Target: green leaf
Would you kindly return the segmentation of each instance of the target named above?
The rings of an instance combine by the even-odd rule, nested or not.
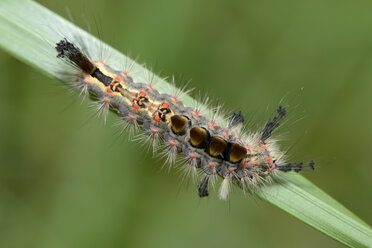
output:
[[[42,6],[32,1],[22,0],[0,0],[0,46],[19,59],[52,77],[59,77],[56,68],[58,63],[53,45],[62,38],[59,33],[68,34],[78,34],[92,44],[97,44],[96,49],[100,47],[100,41]],[[372,231],[369,226],[348,210],[306,179],[300,175],[290,173],[285,175],[274,184],[267,186],[258,193],[259,197],[287,212],[307,224],[340,242],[351,247],[372,247]],[[114,66],[120,67],[120,61],[131,60],[108,45],[105,49],[109,50]],[[173,87],[162,79],[157,78],[160,83],[159,87],[165,91]],[[144,72],[148,70],[135,63],[135,70]],[[139,74],[133,77],[138,81],[145,80]],[[191,103],[193,99],[188,97],[187,102]]]

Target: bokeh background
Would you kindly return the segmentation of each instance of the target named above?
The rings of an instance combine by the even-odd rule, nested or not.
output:
[[[302,106],[295,114],[305,118],[289,129],[284,147],[295,144],[291,154],[294,161],[316,160],[318,167],[315,172],[304,172],[305,176],[367,222],[372,224],[372,169],[371,165],[372,115],[372,3],[368,1],[297,1],[287,0],[250,1],[150,0],[144,1],[86,0],[41,0],[41,4],[66,17],[67,6],[78,24],[83,24],[85,19],[100,30],[102,39],[119,50],[139,57],[139,62],[151,65],[162,75],[182,75],[187,79],[192,78],[190,85],[233,110],[242,109],[259,122],[265,121],[265,113],[273,111],[281,98],[289,94]],[[245,196],[239,191],[234,192],[229,202],[218,201],[215,190],[209,199],[198,200],[194,185],[180,184],[180,178],[175,170],[169,172],[159,170],[161,163],[144,152],[139,145],[117,138],[117,129],[102,126],[102,121],[90,117],[87,103],[81,104],[77,97],[67,93],[58,81],[48,78],[0,50],[0,247],[200,247],[343,247],[338,243],[267,203]],[[112,124],[117,118],[113,115],[108,119]]]

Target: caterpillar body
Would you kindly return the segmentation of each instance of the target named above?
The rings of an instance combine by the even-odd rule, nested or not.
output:
[[[262,184],[270,182],[276,176],[283,172],[293,171],[298,172],[305,168],[314,169],[314,160],[307,163],[287,163],[282,152],[277,147],[274,140],[270,137],[286,114],[286,109],[282,106],[278,107],[274,116],[268,120],[260,132],[244,133],[243,128],[244,117],[240,112],[234,113],[226,120],[220,120],[215,115],[206,112],[201,108],[185,105],[182,101],[180,94],[171,94],[160,92],[150,84],[142,82],[135,82],[128,72],[119,71],[100,61],[92,61],[79,45],[64,38],[55,45],[57,56],[76,70],[75,86],[80,89],[82,94],[91,94],[96,98],[99,104],[98,110],[106,114],[109,109],[114,111],[122,118],[123,130],[135,130],[140,129],[144,131],[139,137],[140,142],[148,144],[152,149],[155,155],[158,151],[160,146],[163,151],[159,153],[166,157],[166,163],[175,165],[180,153],[183,161],[179,165],[185,174],[196,178],[199,174],[203,174],[197,188],[199,197],[205,197],[209,195],[209,186],[214,184],[216,177],[220,176],[223,180],[219,192],[219,197],[224,200],[228,199],[230,190],[232,184],[238,184],[245,190],[253,192]]]

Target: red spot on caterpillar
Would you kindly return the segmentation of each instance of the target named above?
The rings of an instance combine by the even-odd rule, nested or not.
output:
[[[189,156],[190,159],[195,159],[197,157],[196,154],[192,153],[190,153]]]
[[[85,85],[86,84],[89,84],[89,81],[88,80],[84,80]]]
[[[110,103],[110,99],[106,98],[103,99],[104,103]]]
[[[194,110],[193,109],[192,114],[197,118],[199,118],[199,114],[198,111]]]
[[[233,168],[229,168],[228,172],[229,170],[229,174],[230,173],[234,172],[236,170]]]
[[[128,74],[124,72],[122,72],[122,74],[126,79],[128,76]]]
[[[274,163],[273,162],[272,156],[268,155],[270,156],[267,156],[266,161],[270,164]]]
[[[262,140],[259,140],[260,148],[264,150],[267,150],[267,147]]]
[[[110,86],[114,86],[115,85],[113,81],[112,83],[111,81]]]
[[[178,101],[178,100],[175,96],[171,96],[171,99],[173,103],[177,103]]]
[[[115,76],[113,80],[115,81],[119,81],[120,83],[121,79],[119,76]]]
[[[129,119],[132,120],[136,120],[137,118],[138,117],[134,116],[129,115]]]
[[[140,98],[141,97],[145,97],[147,95],[146,92],[141,90],[139,93]]]
[[[209,167],[213,168],[217,166],[216,165],[215,163],[209,163]]]
[[[229,137],[229,133],[225,130],[221,132],[225,135],[223,136]]]
[[[146,85],[149,90],[153,91],[153,87],[150,85]]]
[[[169,144],[170,146],[175,147],[176,146],[176,142],[172,141],[170,141]]]
[[[140,100],[140,98],[138,97],[136,97],[136,101],[139,102]]]
[[[276,166],[274,165],[276,164],[272,164],[272,165],[269,169],[270,172],[274,170]]]
[[[154,122],[160,122],[161,119],[160,118],[158,115],[155,115],[153,118]]]
[[[165,102],[161,104],[160,108],[168,108],[169,106],[169,104]]]
[[[138,110],[139,108],[139,107],[137,103],[133,103],[132,106],[133,109]]]
[[[250,151],[251,150],[248,144],[246,144],[245,147],[247,150],[248,151]]]
[[[114,92],[109,88],[107,88],[106,91],[107,93],[112,94]]]
[[[151,132],[154,134],[158,134],[159,132],[159,131],[155,129],[151,129]]]
[[[213,128],[215,128],[215,123],[211,121],[207,123],[209,124],[209,126]]]

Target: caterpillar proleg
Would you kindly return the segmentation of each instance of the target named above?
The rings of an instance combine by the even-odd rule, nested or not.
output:
[[[56,57],[64,61],[74,72],[75,78],[73,83],[75,87],[79,89],[81,95],[91,94],[98,103],[97,112],[105,117],[110,109],[118,114],[121,118],[124,135],[133,136],[133,132],[142,128],[142,132],[137,133],[133,138],[148,148],[155,157],[159,153],[171,167],[177,165],[184,175],[199,181],[197,188],[199,197],[205,197],[209,195],[209,189],[218,176],[222,178],[222,182],[219,188],[219,198],[225,200],[229,198],[229,193],[233,184],[237,184],[247,191],[253,191],[274,178],[281,173],[291,171],[299,172],[303,169],[314,169],[314,160],[307,163],[287,163],[284,155],[277,147],[273,134],[286,114],[286,106],[279,105],[273,116],[269,119],[259,132],[243,131],[244,117],[240,111],[224,118],[220,118],[218,107],[214,114],[204,112],[201,107],[184,104],[181,97],[186,93],[182,90],[177,90],[173,93],[158,91],[155,86],[148,82],[137,81],[132,78],[130,71],[121,71],[101,61],[91,60],[88,47],[80,38],[73,40],[64,37],[55,44]]]

